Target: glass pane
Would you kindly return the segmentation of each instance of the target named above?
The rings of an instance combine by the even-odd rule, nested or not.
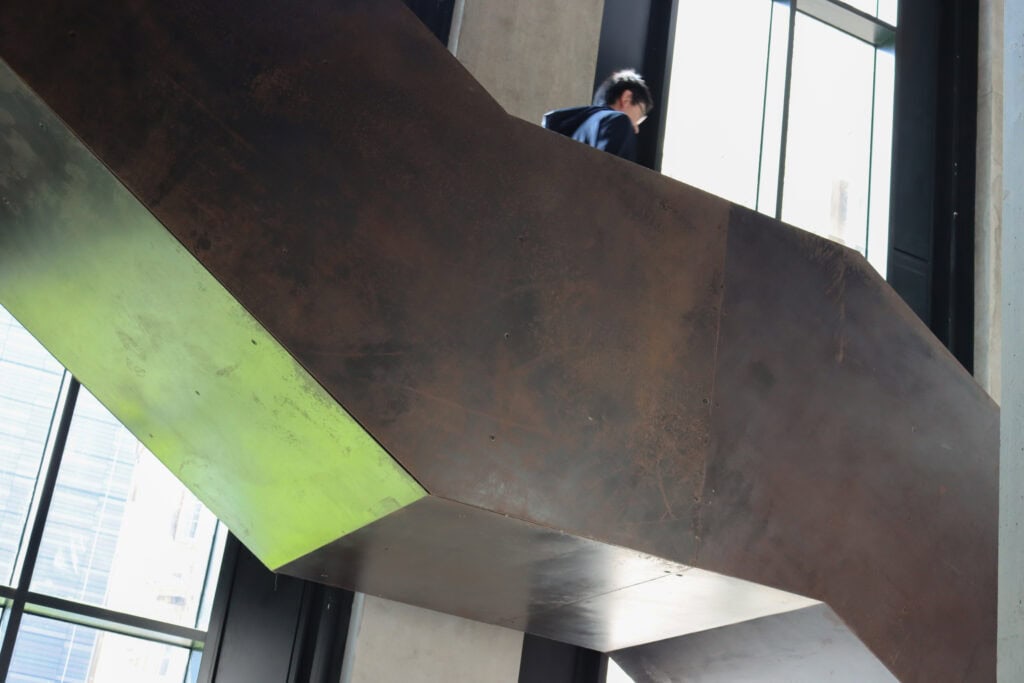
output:
[[[779,165],[781,152],[781,137],[785,92],[786,58],[788,44],[789,22],[791,9],[788,3],[774,2],[771,15],[771,34],[767,70],[759,181],[758,185],[757,210],[768,215],[775,216],[778,191]]]
[[[893,52],[886,50],[876,50],[875,99],[871,170],[871,192],[868,239],[868,261],[885,277],[887,273],[890,201],[895,62]]]
[[[634,683],[633,679],[621,669],[614,660],[609,658],[606,675],[606,683]]]
[[[184,648],[157,643],[26,614],[19,629],[7,683],[159,683],[181,683],[186,672],[189,651]]]
[[[183,683],[197,683],[198,681],[202,657],[202,653],[197,650],[192,650],[189,655],[189,658],[186,675]]]
[[[783,220],[844,244],[864,253],[866,249],[871,136],[874,48],[799,12],[796,20],[782,216]]]
[[[662,170],[665,174],[741,204],[754,208],[756,201],[766,71],[772,0],[735,0],[731,2],[708,2],[704,0],[681,0],[679,4],[667,108]]]
[[[878,0],[878,6],[877,17],[893,26],[897,26],[898,0]]]
[[[11,586],[15,565],[62,381],[63,369],[14,319],[5,309],[0,308],[0,583]]]
[[[79,397],[31,585],[31,590],[191,627],[195,624],[216,524],[214,516],[102,406],[84,389]]]

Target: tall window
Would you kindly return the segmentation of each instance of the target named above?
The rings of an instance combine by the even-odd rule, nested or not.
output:
[[[886,270],[893,107],[896,0],[852,0],[849,4],[830,0],[678,0],[662,162],[663,173],[858,250],[884,275]]]
[[[0,661],[0,680],[9,683],[183,683],[196,680],[225,534],[215,518],[106,409],[70,376],[7,312],[0,307]]]

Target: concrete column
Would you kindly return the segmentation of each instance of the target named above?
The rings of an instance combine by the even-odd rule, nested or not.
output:
[[[1024,681],[1024,348],[1024,208],[1024,157],[1019,153],[1024,147],[1024,4],[1018,0],[1005,1],[1003,31],[1004,39],[1003,194],[1001,244],[1002,308],[1000,491],[998,680],[1007,683]]]
[[[979,55],[976,178],[975,237],[975,377],[996,401],[1000,401],[1001,387],[1000,364],[1002,338],[1001,333],[1001,266],[999,249],[1001,238],[1003,162],[1002,148],[1003,98],[1003,0],[979,0]]]
[[[450,47],[462,63],[510,114],[538,123],[545,111],[560,107],[588,104],[591,99],[604,4],[604,0],[543,0],[539,2],[510,2],[506,0],[460,0],[457,4]]]
[[[514,683],[518,681],[523,638],[523,633],[357,593],[349,634],[341,683],[447,683],[454,681],[501,683]]]

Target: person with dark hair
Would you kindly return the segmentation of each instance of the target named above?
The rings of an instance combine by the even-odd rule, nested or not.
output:
[[[637,136],[640,124],[645,120],[653,106],[653,100],[649,89],[641,76],[634,70],[629,69],[614,72],[596,89],[592,105],[555,110],[544,114],[542,126],[594,147],[632,161],[636,161]]]

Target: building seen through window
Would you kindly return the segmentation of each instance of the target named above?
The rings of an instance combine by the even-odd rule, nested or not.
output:
[[[120,680],[138,683],[182,683],[196,679],[225,533],[211,513],[91,395],[83,388],[4,310],[0,308],[0,600],[4,646],[0,652],[0,679],[9,683],[101,683]]]
[[[858,0],[847,4],[824,0],[727,0],[711,3],[694,0],[678,0],[661,171],[683,181],[848,246],[864,254],[884,276],[887,260],[894,79],[895,0]]]

